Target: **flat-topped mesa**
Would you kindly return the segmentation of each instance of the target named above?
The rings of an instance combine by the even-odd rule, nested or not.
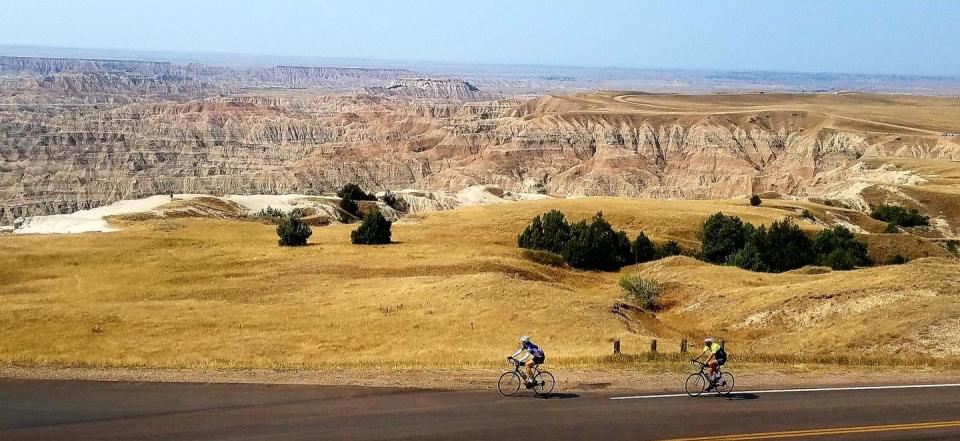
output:
[[[219,87],[240,88],[318,88],[360,90],[365,87],[383,87],[400,78],[411,75],[411,71],[405,69],[313,66],[234,67],[194,63],[184,64],[131,60],[53,58],[0,56],[0,75],[22,77],[37,77],[41,88],[53,87],[73,93],[109,91],[113,93],[136,93],[144,90],[165,89],[191,89],[186,84],[200,84]],[[149,83],[159,84],[147,87],[141,85]]]
[[[465,101],[471,101],[491,99],[492,95],[481,90],[468,82],[456,79],[410,78],[402,78],[394,81],[388,86],[384,88],[367,88],[368,92],[393,96],[412,98],[443,99]]]
[[[170,62],[163,62],[131,60],[93,59],[71,58],[21,57],[17,56],[0,56],[0,74],[35,76],[46,76],[62,72],[124,72],[142,75],[174,75],[183,73],[180,67]]]

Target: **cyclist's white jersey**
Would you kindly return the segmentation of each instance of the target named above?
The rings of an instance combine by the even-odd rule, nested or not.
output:
[[[535,356],[534,351],[539,351],[542,355],[542,350],[540,350],[538,346],[532,343],[528,343],[523,345],[520,349],[513,354],[512,357],[516,358],[518,354],[525,353],[522,357],[516,360],[522,362],[528,358]]]

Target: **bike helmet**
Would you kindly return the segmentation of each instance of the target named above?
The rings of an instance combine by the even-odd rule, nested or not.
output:
[[[525,335],[520,338],[520,342],[525,343],[529,342],[530,341],[530,337],[526,335]]]
[[[704,344],[710,344],[714,342],[713,338],[709,338],[704,339]]]

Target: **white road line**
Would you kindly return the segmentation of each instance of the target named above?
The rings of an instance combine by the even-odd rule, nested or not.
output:
[[[875,390],[907,389],[930,388],[960,387],[960,383],[953,383],[951,384],[940,384],[906,385],[873,386],[855,387],[840,387],[818,388],[780,389],[770,390],[734,391],[733,394],[761,394],[784,393],[818,392],[833,391],[852,391]],[[683,397],[688,395],[684,393],[679,394],[671,394],[649,395],[610,397],[611,400],[644,399],[660,398]]]

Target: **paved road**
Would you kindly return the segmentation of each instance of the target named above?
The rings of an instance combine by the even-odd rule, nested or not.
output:
[[[177,439],[248,440],[433,439],[453,440],[496,439],[558,440],[577,439],[630,440],[677,438],[718,435],[768,433],[729,439],[783,439],[785,431],[808,431],[788,439],[927,440],[960,439],[960,387],[914,389],[741,394],[730,399],[677,397],[610,400],[615,395],[601,392],[562,393],[545,400],[527,395],[506,399],[493,392],[456,392],[314,386],[128,383],[0,380],[0,440],[172,440]]]

